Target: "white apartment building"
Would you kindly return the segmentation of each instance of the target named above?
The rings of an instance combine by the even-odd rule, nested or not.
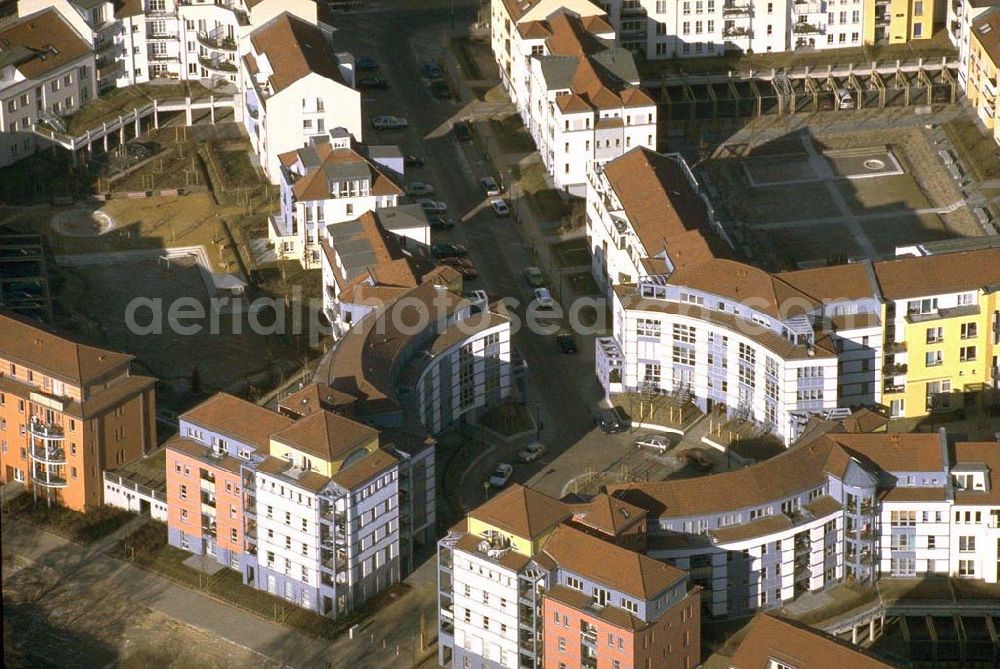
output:
[[[250,46],[242,59],[240,77],[242,115],[254,150],[266,175],[276,185],[281,179],[281,155],[304,146],[312,136],[326,136],[331,130],[343,128],[359,143],[362,138],[360,93],[354,89],[354,59],[349,53],[335,53],[329,36],[323,29],[285,12],[253,31],[249,38]]]
[[[635,147],[654,148],[657,140],[655,102],[638,87],[639,77],[631,54],[615,45],[614,31],[594,6],[550,8],[548,15],[541,12],[550,6],[542,1],[516,19],[511,19],[510,8],[502,3],[494,3],[493,44],[501,69],[502,78],[557,187],[581,196],[585,193],[587,169],[591,165],[606,162]],[[572,12],[580,8],[582,16]]]
[[[967,86],[970,55],[970,43],[973,21],[986,12],[997,6],[995,2],[988,0],[948,0],[946,7],[946,28],[948,36],[952,43],[958,50],[958,82],[964,91]]]
[[[306,268],[320,264],[320,246],[327,238],[328,227],[355,220],[367,213],[396,206],[403,190],[387,173],[387,169],[370,161],[355,150],[348,132],[341,127],[324,136],[312,136],[308,146],[278,155],[281,212],[270,217],[269,240],[284,258],[301,260]],[[325,126],[325,116],[315,120],[318,125]]]
[[[52,8],[28,15],[0,29],[0,167],[8,165],[35,152],[38,139],[30,130],[37,122],[50,116],[71,113],[96,96],[95,60],[89,44],[76,29]]]
[[[660,154],[640,146],[603,165],[594,165],[588,174],[587,191],[587,234],[592,256],[592,273],[599,286],[610,296],[612,285],[634,283],[639,277],[727,255],[729,243],[725,232],[715,219],[713,210],[686,162],[679,154]]]
[[[731,50],[753,53],[781,52],[804,47],[816,49],[855,47],[864,43],[864,0],[847,0],[843,2],[820,0],[603,0],[597,3],[604,8],[622,46],[649,59],[700,57],[718,55]]]
[[[649,554],[690,572],[693,584],[702,586],[704,599],[712,615],[739,615],[760,609],[776,608],[805,592],[825,590],[847,578],[869,583],[883,577],[928,578],[947,575],[997,583],[1000,497],[997,492],[1000,452],[990,443],[952,442],[943,430],[938,434],[823,434],[795,446],[779,456],[747,468],[706,478],[622,485],[611,491],[613,497],[657,509],[648,522]],[[730,493],[719,497],[720,488]]]

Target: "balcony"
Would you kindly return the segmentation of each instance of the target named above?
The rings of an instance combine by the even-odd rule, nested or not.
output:
[[[748,28],[740,27],[728,27],[723,29],[722,34],[724,38],[750,38],[750,31]]]
[[[48,440],[63,440],[65,436],[62,426],[52,423],[48,423],[40,420],[34,416],[29,422],[27,428],[30,434],[37,437]]]
[[[210,34],[199,32],[197,35],[198,42],[209,49],[224,51],[235,52],[237,48],[236,42],[230,37],[219,34]]]
[[[906,376],[908,368],[906,363],[888,363],[884,365],[883,370],[884,375],[889,376]]]
[[[812,25],[812,24],[804,22],[799,22],[794,25],[793,30],[794,34],[801,35],[821,35],[826,33],[825,27]]]
[[[889,355],[894,354],[906,353],[907,349],[907,345],[905,341],[889,341],[891,342],[886,342],[884,350],[885,354]]]
[[[751,16],[752,10],[750,5],[724,4],[722,10],[724,16]]]
[[[50,488],[66,488],[69,482],[62,476],[48,468],[41,470],[32,467],[30,470],[30,478],[33,483],[40,486]]]
[[[216,498],[214,492],[202,491],[200,496],[202,505],[212,508],[214,510],[216,507]]]
[[[233,73],[237,72],[237,66],[231,61],[219,58],[213,58],[199,57],[200,64],[205,68],[210,71],[229,73]]]
[[[641,17],[646,15],[646,9],[638,3],[630,5],[624,5],[621,7],[620,14],[623,18],[628,17]]]
[[[55,445],[45,447],[33,444],[30,447],[30,455],[32,460],[41,464],[54,466],[65,465],[67,462],[64,449],[61,446]]]
[[[907,387],[902,384],[898,384],[891,382],[887,381],[883,387],[883,392],[886,394],[892,394],[903,393]]]
[[[793,7],[793,13],[797,15],[816,14],[825,13],[824,3],[820,0],[795,0]]]

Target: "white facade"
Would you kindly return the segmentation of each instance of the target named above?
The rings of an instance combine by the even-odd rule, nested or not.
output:
[[[994,4],[980,0],[949,0],[946,4],[946,28],[948,36],[952,43],[958,50],[958,82],[964,91],[967,84],[970,49],[970,38],[972,30],[972,24],[979,16],[993,8]]]
[[[454,550],[454,645],[494,663],[499,667],[514,669],[518,666],[518,573],[473,553]],[[483,623],[484,618],[489,621],[486,627]]]
[[[103,499],[105,504],[139,514],[148,511],[152,519],[167,523],[167,504],[165,492],[159,492],[135,483],[110,471],[105,471],[103,481]]]
[[[17,24],[9,25],[0,31],[0,36],[13,42],[12,46],[25,46],[40,49],[45,45],[37,39],[24,35],[35,30],[59,32],[57,39],[66,38],[61,43],[51,45],[66,52],[81,51],[79,57],[47,67],[45,57],[40,52],[28,53],[18,58],[12,51],[0,66],[0,168],[35,153],[39,140],[30,129],[42,119],[74,112],[96,96],[95,61],[92,52],[82,52],[86,44],[84,37],[52,10],[22,18]],[[35,29],[27,28],[31,24],[37,24]]]

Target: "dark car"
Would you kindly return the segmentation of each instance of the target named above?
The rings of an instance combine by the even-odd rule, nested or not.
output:
[[[435,80],[431,82],[430,90],[432,95],[438,99],[449,99],[452,97],[451,90],[447,83],[442,80]]]
[[[406,155],[404,158],[404,165],[407,167],[413,167],[418,168],[424,166],[424,161],[418,157],[413,155]]]
[[[389,86],[388,82],[384,79],[373,77],[363,77],[358,82],[358,88],[366,90],[377,89],[387,89]]]
[[[377,60],[371,57],[361,57],[356,60],[355,65],[357,71],[373,71],[378,69],[379,67]]]
[[[607,434],[613,434],[622,432],[628,429],[630,425],[630,419],[621,406],[615,406],[609,409],[605,408],[598,409],[595,415],[595,422],[602,431]]]
[[[444,243],[434,244],[431,248],[432,255],[437,258],[463,257],[469,254],[466,248],[460,244]]]
[[[578,351],[575,339],[572,333],[568,332],[561,332],[556,335],[557,342],[560,349],[564,354],[574,354]]]
[[[437,231],[448,231],[453,229],[455,225],[452,221],[440,216],[429,216],[428,218],[430,230]]]
[[[423,76],[432,80],[443,78],[443,72],[440,66],[436,63],[425,63],[422,67]]]
[[[471,127],[468,121],[462,120],[463,121],[458,121],[453,124],[453,131],[457,139],[461,141],[470,141],[472,138]]]
[[[470,259],[455,257],[445,257],[440,260],[441,264],[452,268],[458,271],[464,278],[471,279],[477,278],[480,274]]]

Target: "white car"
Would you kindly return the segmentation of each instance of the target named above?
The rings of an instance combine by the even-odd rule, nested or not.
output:
[[[543,444],[539,442],[533,442],[520,451],[519,451],[518,456],[521,461],[525,463],[529,463],[539,458],[547,451],[547,447]]]
[[[507,463],[500,463],[491,475],[489,479],[489,484],[493,487],[500,488],[507,484],[513,472],[513,466]]]
[[[498,198],[490,199],[490,205],[494,213],[498,217],[505,217],[509,215],[509,208],[506,202],[502,199]]]
[[[671,445],[668,439],[662,435],[656,434],[646,434],[635,441],[635,445],[640,448],[648,448],[662,452],[664,452],[669,449]]]
[[[435,194],[435,189],[431,184],[420,181],[414,181],[406,184],[406,195],[411,196],[429,196]]]
[[[535,300],[538,304],[538,309],[553,309],[554,305],[554,301],[548,289],[543,287],[539,288],[535,288],[533,292],[534,294]]]
[[[434,214],[442,214],[447,212],[447,205],[443,202],[425,198],[418,201],[418,203],[425,213]]]
[[[382,130],[391,129],[404,129],[408,127],[408,122],[406,118],[388,115],[380,115],[372,118],[371,121],[372,126],[376,129]]]

